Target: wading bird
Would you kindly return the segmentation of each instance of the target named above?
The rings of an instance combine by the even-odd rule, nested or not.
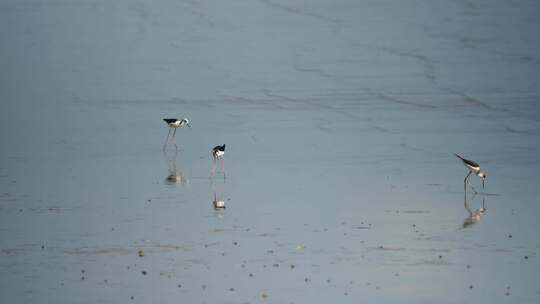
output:
[[[223,157],[225,153],[225,149],[226,145],[224,144],[221,146],[216,146],[212,149],[213,163],[212,171],[211,175],[213,176],[215,175],[216,165],[218,160],[221,160],[221,170],[223,173],[225,178],[224,164],[224,160]]]
[[[189,120],[186,118],[179,119],[175,118],[164,118],[163,120],[169,126],[169,130],[166,141],[163,147],[163,150],[165,150],[167,145],[169,142],[174,144],[176,148],[177,149],[178,149],[175,138],[176,130],[185,126],[191,127]],[[173,128],[175,130],[174,131],[171,137],[171,132]]]
[[[468,180],[471,174],[473,173],[479,176],[482,181],[483,188],[485,188],[485,180],[487,176],[486,173],[482,172],[480,168],[480,165],[474,161],[466,159],[457,154],[454,153],[455,156],[462,160],[464,166],[468,168],[469,172],[466,176],[464,180],[464,187],[466,192],[466,184],[468,183],[474,192],[476,192],[476,191],[472,185]]]

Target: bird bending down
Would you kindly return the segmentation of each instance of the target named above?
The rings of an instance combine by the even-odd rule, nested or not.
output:
[[[221,170],[223,173],[225,178],[224,164],[224,160],[223,157],[225,153],[225,149],[226,145],[224,144],[221,146],[216,146],[212,149],[213,163],[212,171],[211,175],[214,176],[215,174],[217,160],[221,160]]]
[[[167,136],[166,141],[163,147],[163,150],[165,150],[167,145],[169,142],[174,144],[176,149],[178,149],[176,142],[175,136],[177,128],[181,128],[185,126],[191,127],[189,120],[186,118],[179,119],[175,118],[165,118],[162,120],[166,122],[169,127],[169,131]],[[173,128],[174,130],[171,137],[171,132]]]
[[[468,168],[469,172],[466,176],[464,180],[464,187],[466,192],[466,184],[470,184],[469,185],[476,194],[476,191],[472,185],[468,180],[471,174],[473,173],[480,177],[482,181],[483,188],[485,188],[485,180],[487,176],[486,173],[482,172],[479,164],[474,161],[466,159],[457,154],[454,153],[455,156],[462,160],[464,166]]]

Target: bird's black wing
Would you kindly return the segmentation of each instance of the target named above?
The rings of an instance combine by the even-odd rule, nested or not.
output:
[[[473,167],[480,167],[480,165],[474,161],[466,159],[455,153],[454,154],[455,156],[459,158],[466,164]]]
[[[163,121],[164,121],[168,124],[173,123],[178,120],[174,118],[164,118]]]

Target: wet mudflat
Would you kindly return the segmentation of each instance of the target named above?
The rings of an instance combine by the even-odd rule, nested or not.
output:
[[[266,1],[250,2],[189,1],[49,2],[4,1],[0,6],[1,84],[0,137],[0,281],[3,302],[45,303],[148,302],[173,303],[319,303],[338,302],[417,303],[536,303],[540,301],[538,180],[540,173],[540,77],[538,21],[539,6],[535,2],[387,1],[356,3]],[[487,187],[483,193],[463,195],[463,179],[467,173],[454,151],[477,161],[488,172]],[[168,130],[161,117],[189,117],[193,128],[177,130],[178,151],[161,149]],[[227,143],[223,171],[210,178],[212,166],[210,148]],[[225,202],[226,209],[213,209],[216,200]],[[478,190],[481,184],[475,176],[471,181]]]

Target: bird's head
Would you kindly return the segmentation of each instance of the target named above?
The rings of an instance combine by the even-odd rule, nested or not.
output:
[[[477,175],[481,178],[483,186],[484,188],[485,186],[485,179],[487,178],[487,174],[485,172],[481,172],[481,170]]]
[[[191,127],[189,119],[185,118],[183,118],[183,121],[190,129]]]

